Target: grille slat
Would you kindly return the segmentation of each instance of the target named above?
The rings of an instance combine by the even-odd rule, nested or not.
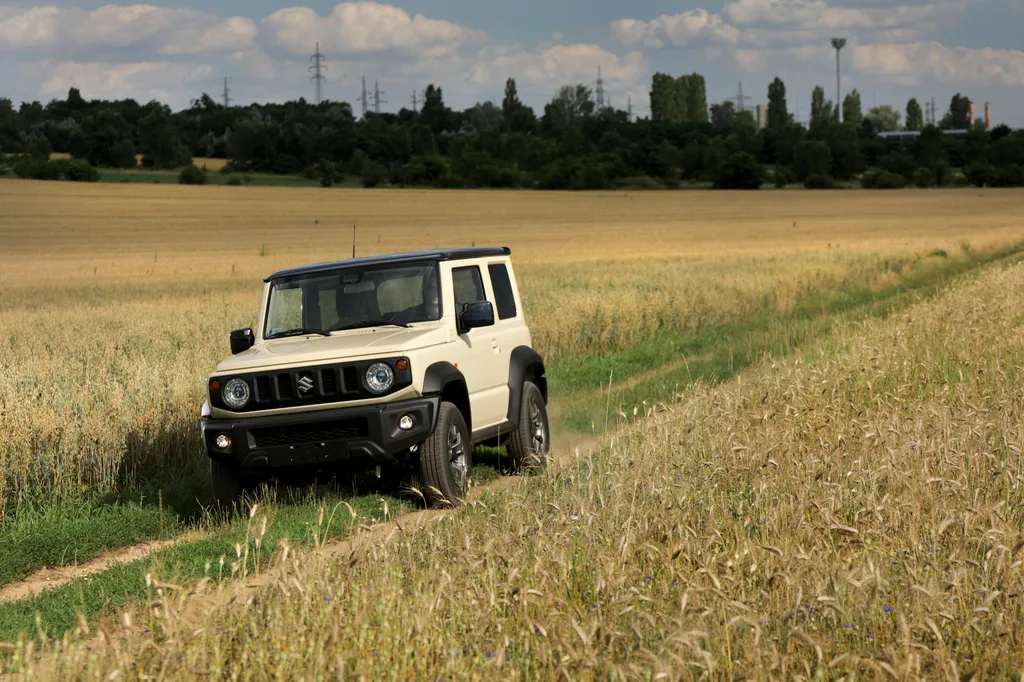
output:
[[[347,393],[354,393],[359,392],[358,374],[356,368],[352,366],[345,366],[343,369],[343,391]]]
[[[277,375],[278,400],[283,402],[294,398],[293,383],[293,379],[290,374],[285,373]]]
[[[251,430],[256,447],[268,447],[304,444],[366,437],[368,430],[366,418],[349,419],[276,427],[264,427]]]
[[[338,389],[337,375],[337,371],[332,368],[320,370],[320,384],[323,395],[327,396],[336,394]]]

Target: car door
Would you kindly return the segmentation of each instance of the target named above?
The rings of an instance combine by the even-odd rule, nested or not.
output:
[[[478,327],[457,335],[462,348],[460,353],[459,368],[465,377],[471,404],[474,430],[497,424],[506,417],[508,401],[508,389],[507,362],[502,363],[499,344],[496,333],[496,326]],[[456,317],[460,314],[465,304],[488,299],[494,306],[494,301],[488,298],[485,286],[485,276],[479,264],[471,264],[452,268],[452,279],[454,292]]]

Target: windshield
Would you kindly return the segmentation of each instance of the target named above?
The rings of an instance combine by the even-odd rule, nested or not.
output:
[[[294,276],[273,281],[270,289],[266,321],[263,334],[264,338],[303,333],[317,333],[390,324],[405,326],[410,323],[438,320],[441,315],[438,262],[424,261],[349,268]]]

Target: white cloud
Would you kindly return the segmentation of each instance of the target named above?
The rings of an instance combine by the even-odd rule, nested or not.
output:
[[[596,78],[596,66],[601,65],[602,77],[610,88],[627,88],[633,86],[645,72],[645,61],[642,53],[634,51],[622,56],[607,51],[598,46],[589,44],[558,45],[537,52],[519,48],[486,48],[480,51],[471,72],[470,81],[475,86],[503,84],[508,77],[515,77],[518,86],[556,88],[562,85],[582,82],[590,85]]]
[[[853,67],[856,71],[876,75],[897,83],[915,83],[924,78],[947,84],[969,84],[974,86],[1024,87],[1024,51],[986,48],[976,49],[944,46],[937,42],[919,42],[905,44],[856,46],[852,52]]]
[[[729,43],[734,43],[738,40],[740,32],[737,28],[728,24],[720,14],[713,14],[703,9],[695,9],[672,15],[664,14],[650,21],[643,21],[635,19],[623,19],[611,23],[611,33],[613,38],[625,45],[642,45],[646,47],[659,48],[666,44],[685,45],[697,41],[707,41]]]
[[[309,54],[312,41],[319,40],[322,48],[337,53],[365,53],[397,50],[425,56],[438,57],[457,50],[464,45],[481,43],[487,36],[484,32],[451,22],[428,18],[421,14],[411,15],[401,8],[369,1],[339,3],[328,17],[322,17],[313,9],[302,7],[281,9],[262,20],[260,28],[267,42],[299,54]]]
[[[722,11],[736,26],[759,25],[789,26],[804,29],[829,30],[852,30],[859,29],[878,30],[886,28],[932,26],[940,19],[962,12],[972,0],[955,1],[947,0],[924,4],[909,4],[886,7],[862,8],[834,7],[824,0],[730,0]]]
[[[0,16],[0,50],[58,49],[66,54],[75,50],[102,50],[135,48],[165,56],[187,55],[240,50],[251,46],[256,34],[256,27],[251,20],[240,17],[221,18],[205,12],[189,9],[173,9],[138,4],[122,6],[109,5],[90,11],[75,8],[35,7],[17,13],[9,11]]]
[[[649,21],[627,18],[610,23],[610,35],[622,44],[654,48],[689,45],[700,41],[734,46],[738,49],[753,47],[768,48],[823,41],[837,33],[849,35],[851,42],[905,42],[919,40],[935,31],[939,24],[956,16],[977,0],[942,0],[929,4],[907,4],[888,7],[864,8],[834,7],[825,0],[727,0],[720,15],[698,8],[671,15],[662,15]]]
[[[79,88],[85,98],[133,98],[144,102],[154,98],[164,102],[173,95],[192,94],[188,83],[211,78],[215,73],[209,65],[162,61],[117,64],[102,62],[63,62],[41,65],[50,72],[39,88],[39,95],[46,97],[64,97],[72,86]]]

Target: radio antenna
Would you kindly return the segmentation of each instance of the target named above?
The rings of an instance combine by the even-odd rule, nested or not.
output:
[[[356,250],[356,226],[354,223],[353,227],[352,248],[352,258],[355,258]]]

